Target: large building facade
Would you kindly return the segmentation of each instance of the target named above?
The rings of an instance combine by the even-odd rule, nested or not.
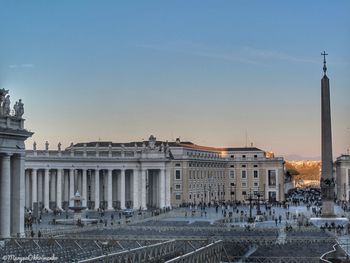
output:
[[[158,141],[151,135],[148,141],[143,141],[124,143],[101,142],[79,143],[62,150],[60,143],[55,150],[50,150],[47,142],[44,150],[37,150],[35,143],[32,150],[26,150],[25,179],[26,207],[35,210],[43,209],[51,210],[56,208],[65,209],[72,204],[72,198],[77,191],[83,196],[83,205],[91,209],[103,208],[108,210],[130,208],[139,209],[172,207],[187,203],[195,204],[234,201],[244,201],[250,193],[261,193],[261,199],[272,201],[284,201],[284,163],[283,158],[276,158],[268,155],[263,151],[254,147],[238,148],[218,148],[199,146],[189,142],[181,142],[179,139],[173,142]]]

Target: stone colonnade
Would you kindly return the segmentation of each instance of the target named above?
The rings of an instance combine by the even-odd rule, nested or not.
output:
[[[140,209],[147,209],[147,207],[155,207],[159,208],[170,207],[170,172],[165,169],[131,169],[109,168],[99,168],[91,169],[83,168],[79,169],[75,168],[27,168],[25,172],[25,204],[26,208],[35,209],[46,209],[50,211],[55,208],[64,209],[74,204],[71,199],[78,190],[82,197],[82,205],[90,209],[94,209],[103,208],[109,210],[117,208],[123,209],[127,208]]]
[[[25,183],[24,168],[24,156],[21,154],[17,154],[1,153],[0,156],[0,238],[5,238],[11,235],[22,235],[24,232],[24,209],[25,196],[24,187]]]

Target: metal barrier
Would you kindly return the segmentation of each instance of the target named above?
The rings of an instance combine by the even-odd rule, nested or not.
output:
[[[186,254],[167,261],[164,263],[175,263],[179,262],[194,263],[199,263],[203,262],[210,263],[220,263],[221,261],[222,256],[223,252],[223,240],[219,240],[215,242],[195,250]]]
[[[79,263],[100,262],[108,262],[121,263],[125,262],[144,263],[158,260],[164,257],[164,256],[168,256],[175,253],[175,246],[176,240],[170,240],[164,242],[142,247],[109,254],[85,260],[79,261]]]

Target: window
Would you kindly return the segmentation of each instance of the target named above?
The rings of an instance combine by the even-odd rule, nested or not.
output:
[[[243,179],[247,179],[247,177],[246,170],[242,170],[241,173],[241,178]]]
[[[242,155],[242,158],[245,159],[246,157],[246,155]]]
[[[241,186],[243,187],[247,187],[247,182],[241,182]]]
[[[255,164],[253,167],[255,167],[255,168],[259,166]]]
[[[180,163],[176,163],[175,165],[176,167],[180,167],[182,165]]]
[[[230,172],[230,179],[234,179],[234,171],[232,169]]]
[[[176,194],[175,197],[176,200],[181,200],[181,194]]]
[[[247,167],[246,166],[245,164],[240,166],[243,168]]]
[[[175,173],[175,178],[176,180],[180,180],[181,178],[181,171],[180,170],[176,170]]]
[[[246,191],[242,191],[242,195],[245,196],[246,195]]]
[[[181,189],[181,185],[180,184],[176,184],[175,187],[176,190],[180,190]]]
[[[255,160],[258,156],[256,155],[254,155]]]
[[[254,170],[253,173],[253,177],[254,179],[258,179],[259,175],[257,170]]]
[[[234,157],[234,155],[229,156],[233,159]]]
[[[234,165],[230,165],[231,168],[234,168]]]
[[[192,199],[192,195],[190,193],[189,198],[190,199]]]
[[[259,183],[258,182],[254,182],[253,186],[254,184],[254,187],[258,187],[259,185]]]
[[[276,171],[274,170],[268,170],[268,185],[271,186],[276,186]]]

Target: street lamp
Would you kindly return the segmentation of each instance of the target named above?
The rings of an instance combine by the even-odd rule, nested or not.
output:
[[[253,195],[251,191],[251,190],[250,188],[249,193],[246,197],[246,200],[250,201],[249,202],[249,216],[248,221],[249,223],[253,223],[254,221],[253,217],[252,216],[252,201],[254,200]]]
[[[232,195],[235,195],[235,192],[232,191],[232,187],[235,186],[235,183],[232,182],[231,185],[231,204],[232,202]]]

